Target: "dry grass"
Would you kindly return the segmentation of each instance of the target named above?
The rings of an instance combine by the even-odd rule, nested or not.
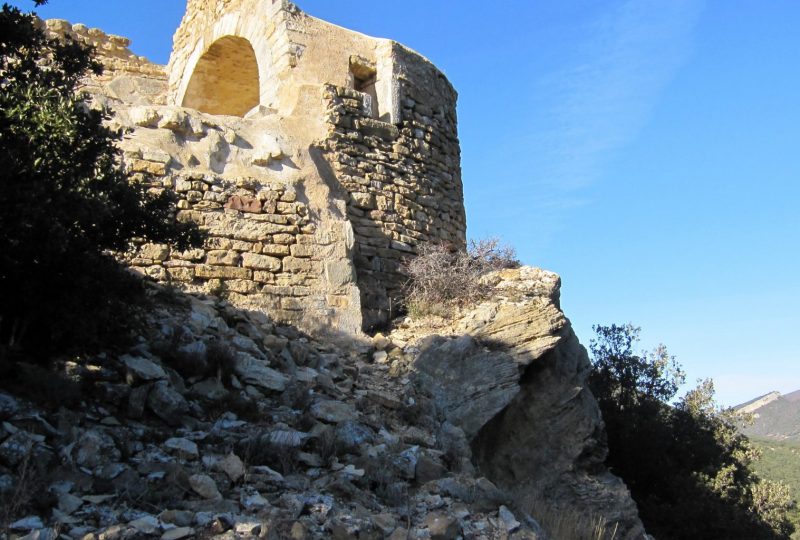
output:
[[[417,256],[404,264],[404,271],[409,277],[405,292],[406,306],[412,316],[429,315],[447,316],[453,306],[466,305],[482,300],[490,293],[490,287],[481,282],[481,277],[492,271],[520,266],[513,249],[501,244],[497,238],[477,241],[471,241],[467,250],[457,249],[450,245],[433,243],[420,245]]]
[[[32,443],[23,460],[16,467],[16,481],[13,491],[6,496],[0,497],[0,532],[7,534],[9,525],[24,515],[34,504],[36,497],[41,494],[46,484],[43,474],[36,466],[36,461],[33,450]]]
[[[574,510],[557,509],[540,498],[532,497],[525,502],[525,506],[531,514],[548,534],[552,540],[617,540],[617,526],[609,528],[602,517],[579,513]]]

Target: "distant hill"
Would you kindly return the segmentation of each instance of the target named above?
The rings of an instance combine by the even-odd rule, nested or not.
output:
[[[773,392],[737,406],[736,410],[753,415],[754,424],[742,426],[741,431],[749,437],[763,438],[778,441],[789,441],[800,442],[800,390],[783,395],[778,392]]]

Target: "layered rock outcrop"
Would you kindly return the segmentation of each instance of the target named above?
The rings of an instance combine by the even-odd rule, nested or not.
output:
[[[602,419],[596,401],[586,386],[590,366],[588,357],[559,306],[560,280],[557,275],[534,268],[524,267],[494,274],[486,278],[496,282],[492,300],[466,311],[442,328],[443,333],[424,338],[419,343],[420,352],[413,366],[418,387],[431,398],[443,420],[463,429],[472,450],[472,460],[480,471],[510,493],[522,508],[545,506],[558,514],[594,516],[601,519],[606,530],[614,530],[618,538],[641,538],[644,532],[635,505],[622,481],[609,473],[603,465],[607,453]]]

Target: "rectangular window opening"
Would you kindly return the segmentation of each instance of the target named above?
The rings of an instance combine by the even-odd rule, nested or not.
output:
[[[360,57],[351,57],[350,62],[350,72],[354,90],[364,95],[364,110],[365,114],[372,118],[377,118],[379,113],[379,109],[377,87],[377,72],[374,63]]]

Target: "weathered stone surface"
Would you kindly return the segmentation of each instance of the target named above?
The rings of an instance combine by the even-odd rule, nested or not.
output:
[[[236,454],[229,454],[217,464],[219,469],[225,473],[232,482],[238,482],[246,473],[246,469],[242,460]]]
[[[259,255],[251,253],[245,253],[242,257],[242,263],[244,267],[259,270],[266,270],[276,272],[281,269],[281,260],[277,258],[265,255]]]
[[[288,378],[279,372],[267,366],[265,362],[246,354],[240,353],[237,357],[235,365],[235,371],[237,375],[243,382],[263,388],[280,392],[285,390]]]
[[[469,438],[474,437],[483,426],[509,404],[519,391],[520,368],[514,358],[503,352],[492,352],[479,345],[475,338],[466,335],[455,339],[449,339],[436,336],[428,339],[420,346],[421,353],[415,363],[418,384],[424,391],[433,395],[437,406],[442,411],[448,421],[462,428]]]
[[[457,520],[454,516],[445,514],[439,512],[435,512],[428,515],[425,520],[425,524],[432,540],[453,540],[459,535],[460,527]]]
[[[32,449],[36,442],[29,434],[23,431],[19,431],[8,438],[0,444],[0,463],[13,467],[19,465],[26,457],[32,453]]]
[[[330,400],[317,400],[311,406],[310,410],[313,416],[323,421],[336,424],[356,419],[358,415],[353,405],[348,403]]]
[[[153,413],[170,425],[177,426],[181,424],[184,416],[189,412],[189,406],[183,396],[171,387],[164,381],[160,381],[153,386],[147,396],[147,406]]]
[[[73,452],[73,456],[76,464],[81,467],[85,468],[92,469],[105,464],[112,463],[120,459],[121,453],[112,437],[100,430],[88,430],[82,434],[76,442]]]
[[[184,438],[171,438],[164,442],[164,447],[176,453],[184,459],[197,459],[199,456],[198,446],[193,442]]]
[[[337,446],[344,452],[356,453],[374,440],[374,434],[367,426],[353,421],[345,421],[338,424],[335,431],[335,438]]]
[[[216,483],[210,476],[203,474],[197,474],[191,476],[189,479],[189,484],[194,491],[203,498],[213,500],[217,500],[223,498],[219,491]]]
[[[125,366],[128,372],[130,381],[136,383],[167,379],[167,375],[161,366],[152,361],[145,358],[128,355],[124,355],[120,359]]]
[[[635,505],[623,483],[602,467],[607,451],[602,436],[603,424],[597,404],[585,384],[590,367],[587,355],[558,306],[560,281],[555,274],[528,267],[497,273],[495,286],[514,301],[488,302],[467,313],[456,326],[479,339],[501,348],[512,358],[520,370],[515,384],[508,374],[503,378],[518,389],[499,414],[485,423],[477,433],[466,430],[476,460],[481,470],[502,487],[519,496],[541,497],[558,510],[569,508],[579,513],[603,516],[613,523],[621,538],[641,538],[643,530]],[[442,401],[446,406],[452,402],[446,399]]]
[[[9,529],[13,531],[28,531],[36,529],[44,529],[44,524],[41,518],[37,516],[31,516],[26,518],[21,519],[14,522],[9,525]]]
[[[165,532],[161,536],[161,540],[181,540],[185,538],[193,537],[195,534],[195,530],[190,527],[179,527],[177,528],[171,529]]]

